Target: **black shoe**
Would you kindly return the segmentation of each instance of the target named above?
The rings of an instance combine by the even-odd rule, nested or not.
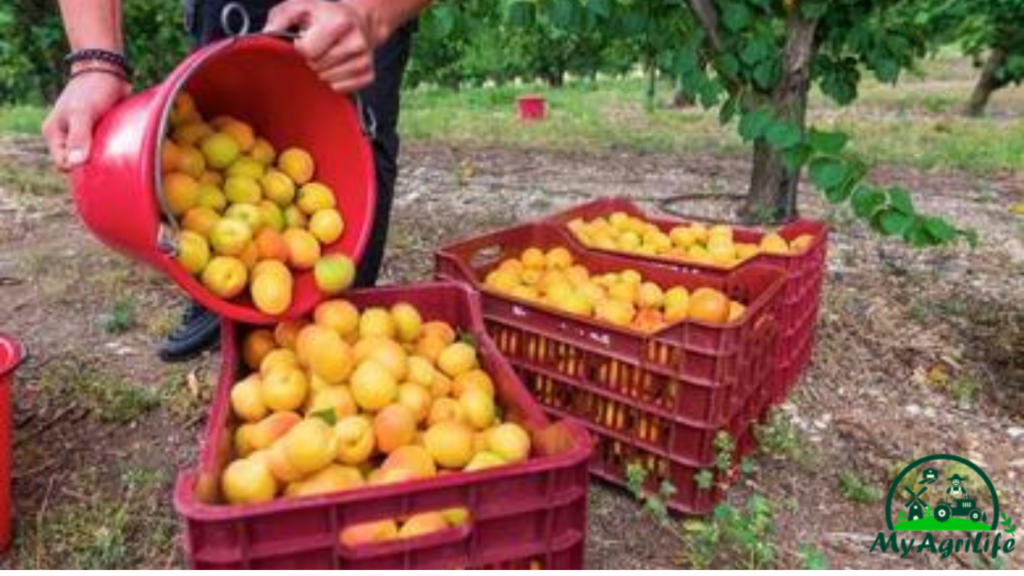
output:
[[[181,323],[168,337],[161,345],[158,350],[159,357],[165,362],[181,362],[189,360],[198,356],[203,352],[216,346],[219,341],[220,318],[193,301],[189,306],[184,315]]]

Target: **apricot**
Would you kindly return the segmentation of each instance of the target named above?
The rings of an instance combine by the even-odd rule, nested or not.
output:
[[[200,183],[197,195],[196,207],[208,208],[219,214],[227,207],[227,199],[216,185],[209,183]]]
[[[217,256],[211,260],[203,270],[201,277],[203,284],[218,297],[224,299],[230,299],[241,294],[245,288],[248,276],[247,268],[239,259],[225,256]]]
[[[334,428],[334,432],[336,443],[336,459],[343,464],[356,465],[366,462],[375,450],[375,436],[372,424],[366,416],[357,415],[347,417],[337,422]]]
[[[468,522],[470,518],[470,513],[468,509],[464,507],[455,507],[443,510],[442,509],[441,513],[450,526],[460,526]]]
[[[302,479],[304,474],[297,469],[292,463],[285,449],[284,438],[266,451],[266,461],[267,465],[275,479],[284,484],[298,481]]]
[[[358,309],[346,300],[336,299],[322,302],[314,311],[314,319],[315,323],[332,329],[343,338],[355,335],[358,330],[360,315]]]
[[[210,243],[215,253],[222,256],[237,256],[245,250],[252,238],[252,231],[248,224],[240,220],[229,218],[223,218],[215,222],[210,233]]]
[[[253,242],[249,242],[241,253],[237,257],[243,264],[247,270],[254,270],[259,261],[259,253],[257,247]],[[255,275],[250,275],[250,278],[254,279]]]
[[[404,406],[399,404],[392,404],[379,411],[374,418],[373,425],[377,448],[385,454],[389,454],[402,446],[410,444],[414,440],[416,429],[416,419],[412,412]]]
[[[219,116],[211,121],[211,125],[221,132],[229,136],[235,141],[242,152],[249,152],[255,144],[256,139],[254,130],[250,125],[235,118],[226,116]]]
[[[783,237],[776,233],[770,233],[761,238],[759,245],[759,247],[762,252],[773,255],[785,255],[789,253],[789,245]]]
[[[408,371],[407,378],[409,382],[426,387],[430,387],[434,380],[436,372],[431,361],[424,357],[417,355],[408,357]]]
[[[376,361],[389,370],[396,381],[404,381],[408,373],[408,356],[404,349],[395,341],[377,337],[372,337],[359,340],[353,350],[353,354],[357,363],[361,363],[366,360],[371,359]]]
[[[459,402],[466,421],[476,429],[481,430],[488,428],[493,424],[496,413],[496,409],[493,396],[482,390],[476,389],[471,389],[464,392],[459,398]]]
[[[185,230],[179,233],[177,239],[177,255],[176,260],[187,270],[194,275],[200,274],[207,266],[210,260],[210,250],[206,239],[201,235],[192,231]]]
[[[336,458],[337,446],[334,429],[324,421],[318,418],[304,419],[294,426],[281,440],[284,451],[291,465],[302,475],[312,474],[328,466]]]
[[[640,308],[660,308],[664,304],[665,296],[664,292],[660,286],[652,282],[643,282],[640,287],[637,296],[637,303]]]
[[[304,373],[297,367],[282,366],[270,370],[263,377],[261,381],[260,394],[265,405],[273,411],[293,411],[301,407],[305,401],[308,390],[308,380]]]
[[[448,421],[465,422],[465,417],[464,410],[460,402],[454,398],[439,397],[435,394],[435,400],[431,406],[427,421],[430,426],[441,422]]]
[[[292,147],[285,150],[280,153],[277,159],[277,165],[279,170],[285,174],[297,185],[303,185],[310,181],[313,177],[315,170],[315,164],[311,155],[306,151],[296,147]]]
[[[258,252],[260,260],[271,260],[283,262],[287,261],[288,257],[288,249],[282,235],[277,231],[271,228],[264,228],[257,233],[254,239],[254,242]]]
[[[353,395],[357,403],[362,409],[373,412],[380,410],[396,400],[398,392],[398,384],[391,371],[387,367],[374,360],[370,359],[361,363],[352,374],[350,384]]]
[[[356,277],[356,268],[354,262],[348,257],[342,254],[332,254],[322,257],[316,261],[314,268],[314,279],[319,290],[327,295],[336,295],[350,288]]]
[[[411,383],[404,383],[399,386],[397,400],[398,404],[403,406],[409,410],[417,423],[425,421],[429,413],[433,400],[431,394],[427,388],[419,384]]]
[[[242,356],[244,364],[251,370],[258,371],[262,362],[269,353],[275,349],[277,345],[273,337],[273,333],[267,329],[257,329],[247,334],[243,340],[242,349]]]
[[[436,473],[436,467],[432,457],[423,446],[411,445],[404,445],[393,450],[386,458],[381,466],[381,470],[385,471],[399,469],[410,471],[415,478],[426,478],[433,477]]]
[[[291,267],[300,270],[307,270],[314,267],[321,255],[321,250],[319,242],[308,232],[304,230],[293,228],[289,228],[283,232],[283,239],[288,247],[289,257],[289,263]]]
[[[501,457],[491,452],[483,451],[475,454],[470,461],[464,468],[464,471],[469,472],[483,470],[502,466],[508,464]]]
[[[285,491],[285,497],[300,497],[346,491],[363,486],[365,482],[359,470],[355,467],[332,464],[303,480],[289,484]]]
[[[249,156],[258,162],[266,166],[272,165],[276,157],[276,153],[274,148],[268,141],[261,137],[257,137],[252,147],[249,151]]]
[[[211,231],[214,225],[220,218],[216,211],[210,208],[201,206],[197,205],[186,212],[181,223],[183,229],[195,232],[204,237],[209,237]]]
[[[275,340],[279,346],[289,349],[294,350],[299,331],[308,323],[303,320],[285,320],[277,324],[274,331]]]
[[[398,537],[398,528],[394,520],[387,519],[357,524],[348,527],[342,530],[339,535],[339,540],[342,545],[352,548],[388,541]]]
[[[312,394],[306,411],[307,415],[319,413],[329,410],[333,411],[335,419],[339,421],[346,417],[355,415],[359,411],[349,387],[338,385],[328,385]]]
[[[297,206],[291,205],[284,209],[285,225],[287,229],[306,229],[308,218]]]
[[[200,147],[207,165],[217,170],[223,170],[227,168],[238,159],[241,151],[235,140],[228,135],[220,132],[216,132],[202,139]]]
[[[413,306],[406,302],[399,302],[392,306],[390,312],[395,324],[398,339],[402,342],[415,342],[419,337],[421,333],[422,323],[422,318],[418,310]]]
[[[335,208],[336,204],[336,200],[333,192],[329,187],[322,183],[318,182],[309,182],[299,188],[296,204],[307,216],[313,216],[316,212]]]
[[[423,437],[424,447],[437,464],[445,468],[455,469],[463,467],[470,462],[474,454],[473,445],[473,432],[468,426],[460,422],[452,421],[444,421],[430,426]]]
[[[287,311],[292,304],[293,280],[289,271],[283,274],[277,273],[273,274],[264,273],[254,277],[250,287],[250,294],[257,309],[266,314],[273,315],[280,315]]]
[[[455,342],[446,347],[439,355],[437,361],[438,367],[447,375],[453,378],[478,366],[477,355],[476,350],[471,346],[463,342]]]
[[[233,442],[234,452],[239,457],[244,458],[253,453],[254,449],[252,442],[252,435],[255,429],[255,425],[250,423],[242,423],[235,431]]]
[[[341,238],[345,227],[344,222],[339,212],[332,208],[318,210],[311,215],[309,219],[308,226],[309,231],[324,245],[332,244]]]
[[[414,353],[426,359],[432,363],[436,363],[441,353],[448,345],[445,341],[433,336],[423,336],[417,343],[414,349]]]
[[[181,91],[174,98],[170,115],[170,120],[173,126],[179,124],[185,119],[197,116],[198,114],[194,100],[188,92]]]
[[[237,204],[257,204],[262,198],[262,190],[256,180],[247,176],[228,176],[224,185],[224,192],[226,197],[229,202]]]
[[[230,391],[230,402],[234,413],[239,419],[253,423],[262,420],[269,412],[261,397],[261,376],[257,373],[248,376],[235,384]]]
[[[214,133],[213,129],[207,124],[201,121],[194,121],[181,124],[173,129],[171,136],[172,140],[181,147],[191,147]]]
[[[283,412],[275,412],[254,424],[249,438],[252,448],[256,451],[267,449],[283,436],[295,425],[303,419],[298,413],[285,411]]]
[[[512,423],[503,423],[487,431],[486,436],[487,449],[509,463],[525,461],[529,456],[531,448],[531,440],[529,434],[519,425]]]
[[[174,216],[181,217],[198,204],[199,192],[199,183],[191,176],[182,172],[171,172],[162,177],[162,189],[164,198],[168,208]]]
[[[713,324],[718,324],[726,322],[729,316],[729,299],[721,292],[712,288],[702,287],[694,291],[690,296],[688,316],[691,319]]]
[[[418,537],[450,528],[444,517],[440,512],[427,512],[413,515],[400,527],[397,537],[401,539]]]
[[[461,397],[466,391],[473,390],[479,390],[493,397],[495,393],[494,383],[490,376],[483,370],[477,368],[461,374],[453,379],[452,388],[452,394],[457,397]]]
[[[738,302],[734,301],[730,301],[729,306],[729,311],[727,319],[727,322],[733,322],[739,320],[744,315],[746,311],[746,307],[742,304]]]
[[[377,307],[372,307],[365,310],[361,316],[360,320],[359,333],[360,338],[379,337],[391,339],[395,337],[397,330],[393,318],[387,309]]]
[[[264,199],[257,204],[263,226],[270,228],[278,232],[282,232],[285,228],[285,219],[282,210],[272,201]]]
[[[329,384],[339,384],[346,380],[352,372],[354,361],[351,349],[347,343],[332,329],[316,324],[309,324],[300,330],[296,343],[296,351],[300,364],[309,368],[313,373],[322,378]]]
[[[221,488],[225,498],[230,504],[254,504],[272,501],[276,493],[276,483],[268,468],[262,463],[246,459],[233,461],[224,471],[221,480]]]
[[[267,170],[263,176],[258,180],[265,197],[274,202],[280,207],[285,208],[291,205],[295,196],[295,186],[291,179],[282,172],[272,168]]]
[[[239,156],[227,169],[224,174],[228,177],[241,176],[257,181],[265,174],[265,166],[261,163],[250,157],[246,156]]]

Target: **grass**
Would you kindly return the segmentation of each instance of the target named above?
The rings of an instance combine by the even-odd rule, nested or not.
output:
[[[847,500],[853,503],[864,504],[870,504],[880,501],[884,495],[880,489],[871,485],[855,473],[851,471],[843,471],[840,476],[839,486],[841,495]]]
[[[65,194],[67,190],[67,183],[64,177],[51,170],[31,165],[20,164],[0,156],[0,187],[21,193],[39,196],[53,196]]]
[[[13,564],[21,569],[125,569],[150,564],[155,560],[171,557],[174,549],[175,520],[157,513],[165,496],[167,480],[162,471],[134,469],[122,474],[118,494],[104,494],[91,485],[94,480],[88,474],[62,489],[81,496],[76,500],[65,500],[49,509],[41,509],[35,518],[23,518],[13,551]]]
[[[42,123],[47,113],[45,108],[33,105],[11,105],[0,107],[0,133],[31,134],[39,134]]]
[[[161,405],[164,398],[159,392],[135,385],[121,377],[107,372],[87,361],[70,359],[48,364],[40,375],[40,384],[44,392],[53,397],[64,397],[76,399],[95,413],[102,421],[123,424],[131,422]]]

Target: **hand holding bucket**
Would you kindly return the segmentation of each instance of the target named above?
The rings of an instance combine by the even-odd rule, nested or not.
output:
[[[272,35],[261,34],[226,39],[196,51],[181,63],[164,82],[121,102],[96,126],[90,160],[72,171],[73,195],[81,217],[92,232],[111,247],[164,273],[204,306],[225,317],[245,323],[267,323],[308,314],[322,299],[310,271],[297,274],[291,307],[278,318],[261,313],[246,297],[227,302],[215,296],[174,259],[174,239],[178,223],[166,208],[161,183],[161,149],[175,95],[187,89],[206,116],[228,114],[247,120],[278,149],[297,145],[310,151],[318,165],[317,178],[333,189],[338,207],[347,222],[344,237],[324,248],[324,254],[343,253],[358,261],[369,240],[375,206],[376,185],[372,152],[366,140],[360,114],[349,98],[322,82],[288,40]]]

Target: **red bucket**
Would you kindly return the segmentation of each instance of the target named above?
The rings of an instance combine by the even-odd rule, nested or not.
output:
[[[11,389],[14,379],[14,373],[25,357],[24,347],[13,338],[0,334],[0,552],[5,551],[9,546],[11,538],[11,513],[12,509],[11,492],[11,476],[12,462]]]
[[[518,101],[519,116],[521,120],[544,120],[546,113],[546,100],[543,96],[537,95],[527,95],[519,98]]]
[[[183,61],[164,82],[127,99],[105,116],[96,128],[90,162],[72,172],[72,188],[79,213],[90,230],[109,246],[164,273],[202,305],[224,317],[240,322],[264,324],[308,314],[324,297],[317,288],[310,270],[296,276],[292,305],[280,318],[261,313],[249,300],[224,301],[213,294],[175,260],[173,236],[178,224],[164,207],[161,185],[161,148],[174,98],[183,88],[191,94],[205,117],[229,114],[250,123],[279,150],[295,145],[310,151],[317,163],[317,179],[334,189],[338,208],[346,222],[346,233],[336,243],[324,247],[323,253],[345,253],[358,262],[369,241],[376,202],[376,182],[372,151],[364,134],[358,109],[347,96],[335,92],[322,82],[286,39],[265,35],[253,35],[224,40],[200,49]]]

